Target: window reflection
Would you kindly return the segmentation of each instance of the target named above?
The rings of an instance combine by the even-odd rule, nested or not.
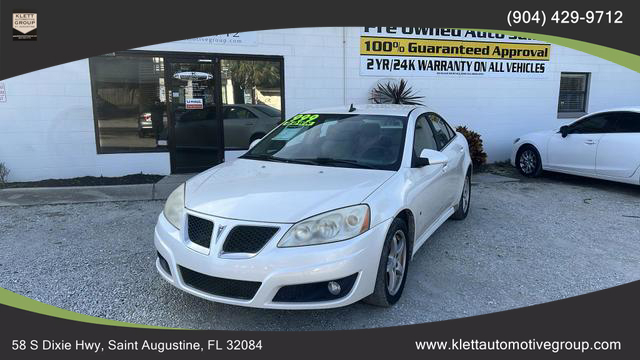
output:
[[[260,60],[236,60],[222,59],[221,64],[221,88],[223,107],[225,149],[247,149],[252,141],[263,136],[276,126],[281,119],[282,95],[281,83],[280,62]]]
[[[172,118],[177,129],[183,123],[193,120],[190,112],[201,113],[192,109],[204,109],[208,118],[217,118],[220,113],[224,130],[225,150],[247,149],[252,141],[265,135],[282,120],[282,62],[278,60],[227,59],[220,59],[220,67],[214,67],[212,63],[200,65],[208,67],[206,73],[216,77],[215,69],[220,71],[220,93],[214,92],[212,88],[200,95],[198,86],[204,79],[188,80],[174,79],[174,73],[194,70],[189,67],[182,70],[179,66],[193,64],[195,60],[184,64],[168,60],[159,54],[119,54],[90,58],[97,137],[99,151],[104,153],[166,150],[168,139],[168,117]],[[173,105],[174,114],[168,115],[169,102]],[[217,106],[219,94],[222,101],[222,110]],[[169,83],[165,84],[165,72]],[[175,81],[183,85],[176,87]],[[203,103],[195,103],[199,98]],[[213,77],[204,81],[213,81]]]
[[[129,56],[118,55],[90,58],[94,91],[94,103],[97,126],[99,146],[103,152],[144,151],[154,150],[167,144],[167,119],[166,96],[164,78],[164,61],[163,57],[141,56]]]

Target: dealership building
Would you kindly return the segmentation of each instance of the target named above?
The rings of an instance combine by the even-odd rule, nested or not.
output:
[[[490,162],[507,160],[515,138],[527,132],[556,128],[590,112],[611,108],[640,104],[640,74],[606,60],[569,48],[514,36],[463,30],[408,27],[329,27],[272,30],[218,35],[172,42],[112,53],[56,66],[0,81],[0,161],[10,170],[9,181],[23,181],[84,176],[118,176],[137,173],[160,174],[197,172],[242,154],[253,140],[262,136],[280,121],[305,110],[371,102],[373,88],[378,84],[405,78],[426,104],[454,126],[463,125],[481,134]]]

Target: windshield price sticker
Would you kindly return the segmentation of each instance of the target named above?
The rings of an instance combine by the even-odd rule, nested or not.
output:
[[[311,126],[315,125],[316,121],[315,120],[320,116],[317,114],[298,114],[292,118],[283,122],[283,125],[288,126]]]
[[[286,127],[288,128],[283,128],[281,132],[275,136],[274,136],[272,140],[281,140],[286,141],[290,140],[298,134],[302,128],[303,127],[292,127],[290,128]]]

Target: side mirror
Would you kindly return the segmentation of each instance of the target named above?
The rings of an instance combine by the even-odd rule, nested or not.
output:
[[[251,149],[261,141],[261,138],[259,138],[251,142],[249,146],[249,150]]]
[[[563,138],[568,137],[566,136],[570,133],[570,129],[569,126],[565,125],[560,127],[559,131],[561,134]]]
[[[448,164],[448,157],[444,153],[430,149],[423,149],[418,159],[416,165],[420,167],[424,166],[442,164]]]

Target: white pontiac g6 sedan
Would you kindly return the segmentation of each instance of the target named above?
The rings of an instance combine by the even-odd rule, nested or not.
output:
[[[403,105],[353,105],[348,108],[321,109],[300,114],[284,122],[258,141],[240,158],[216,166],[190,179],[170,195],[155,227],[156,267],[163,278],[181,290],[212,301],[244,306],[283,309],[315,309],[345,306],[363,299],[370,304],[389,306],[397,302],[402,294],[411,258],[435,230],[449,218],[464,219],[469,211],[470,197],[471,163],[467,141],[452,129],[442,117],[429,108]]]
[[[554,130],[529,133],[515,140],[510,161],[524,176],[535,177],[545,170],[640,185],[640,107],[632,107],[597,112],[584,116],[572,123]]]

